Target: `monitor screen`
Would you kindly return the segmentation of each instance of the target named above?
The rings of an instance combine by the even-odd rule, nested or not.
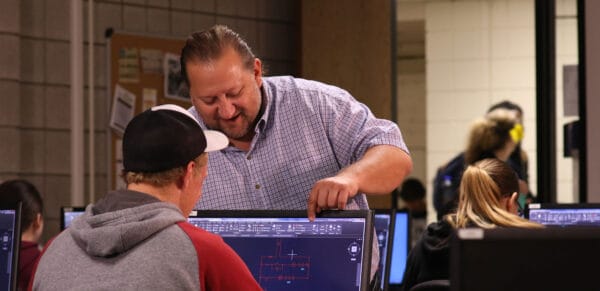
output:
[[[600,204],[559,204],[533,203],[528,205],[525,212],[525,217],[532,221],[549,226],[558,226],[562,227],[579,226],[600,226]]]
[[[485,229],[475,228],[459,229],[451,241],[450,280],[451,290],[469,291],[474,290],[594,290],[598,289],[597,269],[593,267],[600,261],[600,228],[591,228],[569,227],[567,228],[554,228],[532,229],[507,228]]]
[[[0,234],[1,238],[0,259],[0,290],[16,290],[17,282],[18,260],[20,245],[20,238],[21,234],[20,223],[20,208],[21,202],[16,205],[0,205]]]
[[[193,211],[188,220],[191,224],[221,236],[239,255],[245,262],[259,284],[266,290],[367,290],[369,283],[370,259],[372,243],[372,211],[324,211],[311,223],[306,217],[306,211]]]
[[[85,212],[85,208],[83,207],[61,207],[61,230],[63,230],[68,227],[71,223],[73,219],[74,219]]]
[[[390,261],[389,282],[390,288],[396,288],[402,284],[404,272],[410,244],[410,224],[409,213],[405,210],[396,210],[394,219],[393,238],[391,246],[392,246]]]
[[[387,290],[389,272],[389,259],[390,255],[393,231],[392,225],[393,227],[394,210],[386,209],[375,209],[374,223],[379,249],[380,258],[377,272],[380,277],[381,287],[382,290]]]

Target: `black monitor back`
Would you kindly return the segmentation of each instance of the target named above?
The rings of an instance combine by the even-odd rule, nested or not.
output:
[[[451,255],[450,274],[451,290],[469,291],[474,290],[534,290],[599,290],[597,265],[600,260],[600,228],[573,228],[522,229],[512,228],[502,228],[486,230],[476,228],[468,229],[459,229],[451,241]]]

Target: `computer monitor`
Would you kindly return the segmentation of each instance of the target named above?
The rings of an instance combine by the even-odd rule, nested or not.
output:
[[[590,228],[570,227],[568,228],[555,228],[533,229],[511,228],[482,229],[478,228],[459,229],[451,241],[450,282],[451,290],[469,291],[474,290],[486,290],[490,291],[501,290],[598,290],[597,270],[594,266],[600,261],[600,228]]]
[[[85,207],[61,207],[61,216],[60,214],[61,222],[61,226],[60,224],[61,230],[63,230],[68,227],[71,223],[73,219],[74,219],[85,212]]]
[[[368,210],[354,211],[325,211],[318,215],[314,222],[308,221],[306,211],[235,210],[227,211],[192,211],[188,219],[191,224],[219,235],[239,254],[263,289],[272,290],[367,290],[369,285],[373,230],[372,225],[372,212]]]
[[[410,250],[410,234],[411,230],[410,223],[410,217],[407,210],[395,210],[394,217],[393,237],[391,245],[391,251],[389,273],[388,281],[390,290],[399,290],[403,281],[403,277],[409,250]]]
[[[528,205],[525,211],[525,217],[532,221],[549,226],[569,227],[574,226],[600,226],[600,204],[587,203],[577,204],[532,203]]]
[[[374,209],[374,223],[379,249],[380,258],[377,272],[380,278],[381,288],[383,290],[387,290],[389,283],[389,259],[391,255],[391,249],[393,233],[394,210],[390,209]]]
[[[21,230],[21,202],[14,204],[4,204],[0,205],[0,234],[1,238],[0,245],[0,290],[17,290],[17,284],[18,260],[19,257]]]

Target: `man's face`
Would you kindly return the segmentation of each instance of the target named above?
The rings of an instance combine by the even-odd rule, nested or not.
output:
[[[230,140],[245,141],[251,140],[254,134],[255,121],[261,106],[261,95],[260,91],[262,70],[260,60],[255,59],[253,71],[245,68],[239,55],[232,49],[226,49],[218,59],[207,62],[200,62],[196,60],[189,61],[186,65],[190,86],[190,94],[193,105],[208,128],[218,130],[224,133]]]

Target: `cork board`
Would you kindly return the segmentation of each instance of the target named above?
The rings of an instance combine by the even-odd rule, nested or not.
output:
[[[188,91],[180,75],[179,56],[185,40],[165,37],[119,33],[107,30],[108,71],[109,75],[108,81],[110,104],[109,111],[110,117],[109,160],[109,189],[116,189],[125,187],[120,177],[122,167],[121,140],[122,134],[128,121],[137,114],[155,105],[171,103],[187,108],[191,105]]]

